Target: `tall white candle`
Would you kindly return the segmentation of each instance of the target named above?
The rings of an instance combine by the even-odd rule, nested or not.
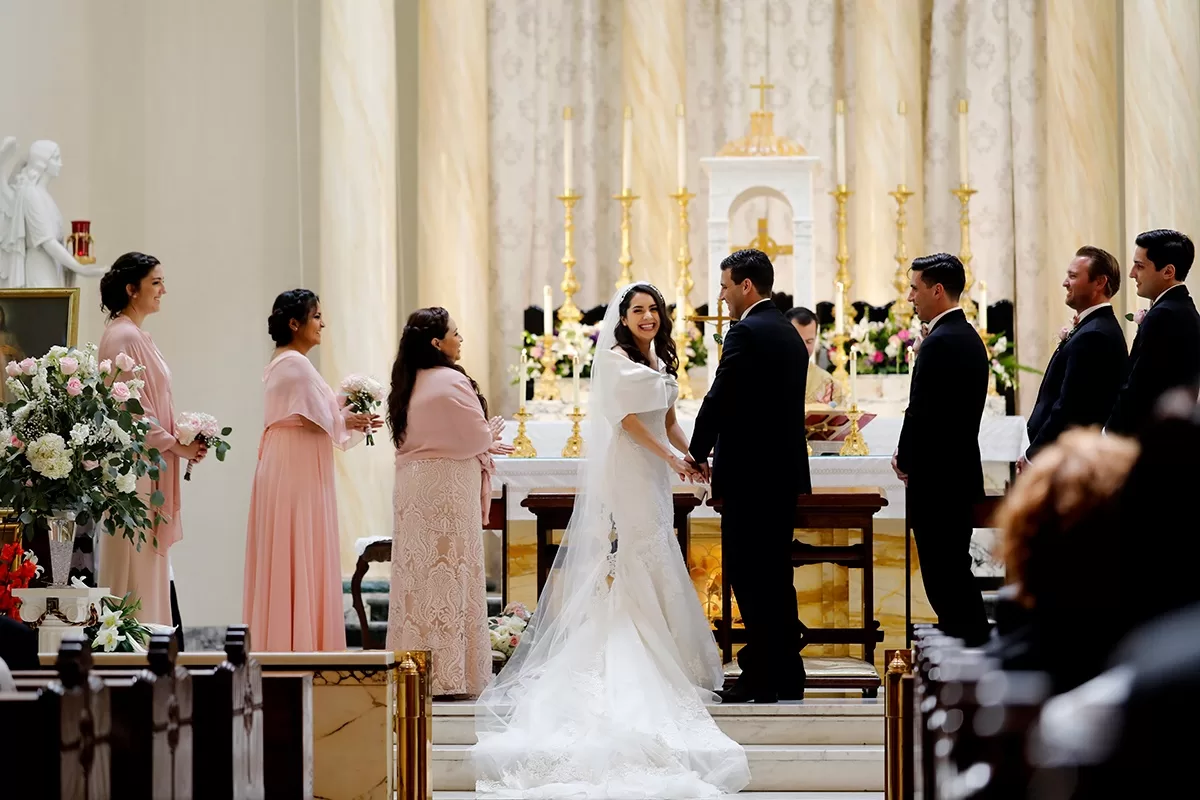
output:
[[[545,285],[543,292],[543,305],[544,335],[553,335],[553,304],[552,293],[550,285]]]
[[[985,282],[979,281],[979,288],[978,311],[978,328],[987,332],[988,316],[988,304],[987,287]]]
[[[960,185],[969,185],[969,169],[968,146],[969,141],[968,130],[968,101],[964,99],[959,101],[959,159]]]
[[[906,356],[906,362],[908,366],[909,372],[911,373],[914,356],[915,352],[914,347],[910,345],[907,347]]]
[[[852,409],[857,407],[856,381],[857,373],[858,345],[853,345],[850,351],[850,400]]]
[[[683,104],[678,104],[676,108],[677,130],[677,186],[681,192],[687,185],[687,148],[686,119]]]
[[[836,168],[836,179],[838,187],[846,185],[846,154],[845,131],[845,109],[844,100],[836,100],[835,146]]]
[[[840,335],[845,333],[844,320],[844,292],[843,290],[844,284],[838,280],[835,285],[835,290],[836,294],[835,301],[835,333]]]
[[[580,383],[580,362],[577,354],[572,357],[573,388],[574,404],[578,408],[581,404]]]
[[[527,395],[528,367],[528,361],[523,349],[521,355],[519,362],[520,386],[520,391],[518,403],[518,408],[524,408]]]
[[[571,195],[573,186],[573,112],[571,106],[566,106],[563,111],[564,136],[563,145],[564,195]]]
[[[629,105],[624,110],[622,149],[622,193],[627,195],[631,190],[633,133],[632,116],[632,109]]]
[[[902,130],[902,137],[903,147],[900,162],[901,169],[900,174],[900,185],[907,187],[908,163],[910,156],[911,145],[909,124],[907,118],[907,110],[905,101],[900,101],[898,105],[898,113]]]

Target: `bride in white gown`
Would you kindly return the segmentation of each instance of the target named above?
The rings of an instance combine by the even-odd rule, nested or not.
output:
[[[478,742],[473,752],[479,796],[501,798],[672,800],[715,797],[745,788],[750,778],[744,750],[720,731],[704,705],[723,684],[721,659],[673,533],[672,472],[688,477],[690,469],[671,448],[687,453],[687,439],[675,418],[677,360],[663,297],[652,285],[638,282],[617,292],[607,308],[593,362],[585,462],[581,466],[574,512],[531,622],[510,661],[478,700],[476,715]]]

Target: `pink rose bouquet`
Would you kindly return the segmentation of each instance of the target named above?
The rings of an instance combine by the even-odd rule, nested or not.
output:
[[[215,417],[208,414],[193,412],[182,412],[177,417],[175,423],[175,436],[184,447],[198,441],[214,451],[218,460],[223,462],[230,446],[225,438],[231,434],[232,428],[227,426],[222,428]],[[190,482],[193,464],[189,462],[184,478]]]

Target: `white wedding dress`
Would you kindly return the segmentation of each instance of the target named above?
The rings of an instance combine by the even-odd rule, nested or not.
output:
[[[509,663],[479,700],[476,715],[478,743],[473,750],[479,796],[496,798],[690,800],[737,792],[750,782],[745,751],[719,730],[704,705],[723,682],[721,659],[674,536],[670,466],[634,441],[619,424],[631,412],[665,442],[665,419],[679,392],[674,377],[611,351],[619,292],[602,327],[593,365],[589,432],[573,517],[531,623]]]

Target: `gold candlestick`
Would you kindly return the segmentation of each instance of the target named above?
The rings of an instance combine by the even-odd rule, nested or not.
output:
[[[847,413],[851,423],[851,428],[839,452],[840,456],[867,456],[870,452],[858,426],[858,421],[863,415],[855,403]]]
[[[579,291],[580,287],[574,271],[576,261],[573,251],[573,206],[582,196],[572,191],[557,198],[564,203],[564,254],[561,260],[564,267],[564,275],[560,287],[566,297],[557,312],[558,319],[562,325],[578,324],[583,315],[573,302],[573,295]]]
[[[673,327],[672,336],[677,347],[678,365],[677,379],[679,394],[678,399],[685,400],[694,399],[694,392],[690,384],[690,379],[687,372],[687,366],[690,361],[686,351],[689,339],[687,318],[679,311],[676,318],[682,323]]]
[[[970,242],[970,226],[969,205],[971,196],[977,192],[965,182],[958,188],[951,191],[960,201],[960,251],[958,256],[964,267],[965,275],[965,285],[960,301],[960,305],[963,309],[968,320],[974,320],[977,312],[975,304],[970,298],[969,293],[974,281],[970,264],[973,257]]]
[[[626,188],[621,194],[612,196],[620,202],[622,207],[620,228],[621,234],[621,254],[619,260],[621,267],[621,273],[616,285],[617,289],[623,288],[634,281],[632,270],[633,257],[631,251],[631,205],[638,197]]]
[[[889,311],[889,315],[897,326],[903,329],[909,328],[914,310],[908,299],[909,284],[907,247],[905,238],[907,225],[905,204],[914,193],[908,190],[905,184],[899,184],[896,191],[888,193],[897,201],[897,215],[896,219],[897,243],[895,258],[897,267],[893,280],[893,286],[898,294]]]
[[[856,318],[856,311],[849,302],[849,293],[852,283],[848,266],[849,259],[847,229],[847,214],[846,207],[848,199],[852,193],[845,184],[841,184],[830,194],[835,200],[837,204],[836,216],[837,248],[835,259],[839,265],[835,277],[835,292],[837,291],[836,284],[841,283],[843,313],[847,316],[848,322],[853,323]],[[837,300],[835,296],[835,306]]]
[[[560,391],[556,369],[557,361],[553,349],[555,338],[552,334],[547,334],[542,337],[543,343],[543,353],[540,359],[542,367],[542,372],[535,385],[534,400],[540,400],[551,401],[560,399]]]
[[[585,417],[581,411],[579,406],[575,405],[572,413],[567,414],[567,418],[572,421],[572,432],[567,441],[562,451],[562,458],[580,458],[583,454],[583,441],[580,424]]]
[[[845,347],[849,340],[849,336],[845,334],[835,334],[833,338],[834,348],[830,358],[835,368],[832,374],[834,380],[843,396],[849,395],[849,377],[846,367],[849,362],[849,357],[846,352]]]
[[[526,431],[526,422],[531,418],[523,404],[514,416],[518,423],[518,429],[513,441],[514,452],[509,457],[518,458],[536,458],[537,454]]]
[[[679,228],[680,242],[676,261],[678,265],[677,288],[677,293],[682,293],[685,307],[682,312],[681,318],[686,320],[695,315],[695,310],[692,306],[689,299],[690,293],[694,286],[694,281],[690,272],[690,266],[692,259],[690,253],[689,234],[690,228],[688,212],[689,201],[696,196],[690,192],[683,186],[677,193],[670,195],[679,204]]]
[[[991,345],[989,341],[990,335],[986,329],[980,328],[976,328],[984,344],[989,360],[989,369],[988,396],[999,396],[996,374],[991,368],[991,361],[994,357]]]

